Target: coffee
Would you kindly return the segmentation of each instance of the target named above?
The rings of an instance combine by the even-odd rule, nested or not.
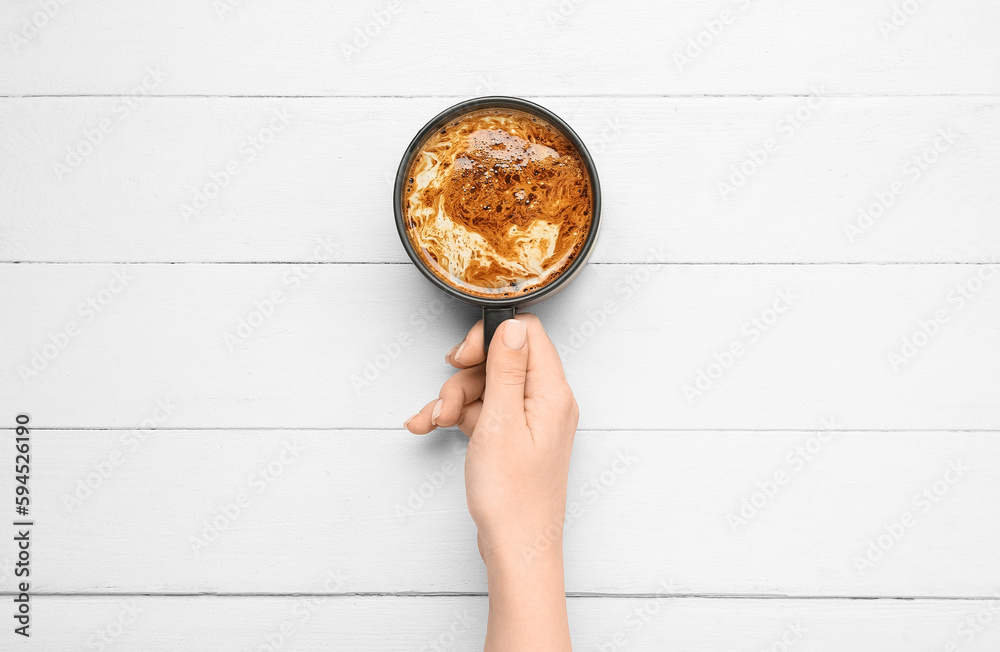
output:
[[[466,294],[491,298],[517,297],[533,292],[560,277],[581,250],[590,231],[593,206],[591,180],[580,153],[561,132],[538,117],[513,109],[483,109],[455,118],[429,136],[412,159],[403,188],[403,214],[408,238],[416,252],[437,277]]]

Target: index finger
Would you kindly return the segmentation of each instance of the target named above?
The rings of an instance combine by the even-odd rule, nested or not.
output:
[[[547,334],[538,317],[532,313],[517,313],[514,318],[526,322],[531,348],[529,352],[528,369],[529,378],[533,375],[543,381],[565,382],[565,377],[560,357],[556,348]],[[483,323],[480,319],[471,329],[464,340],[446,355],[446,362],[459,369],[468,368],[483,363],[487,357],[483,345]]]
[[[483,363],[486,358],[483,343],[483,321],[479,320],[473,326],[463,341],[446,355],[446,362],[459,369],[468,368]]]

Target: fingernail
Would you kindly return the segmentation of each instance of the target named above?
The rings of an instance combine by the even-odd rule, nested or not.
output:
[[[419,413],[413,415],[404,421],[403,425],[404,429],[407,429],[408,425]]]
[[[517,350],[522,349],[526,340],[526,326],[524,322],[513,319],[510,319],[505,322],[503,333],[503,342],[506,347],[510,349]]]
[[[465,347],[465,341],[463,341],[458,347],[453,356],[454,361],[459,362],[461,354]]]
[[[437,425],[436,420],[440,415],[442,410],[443,404],[443,399],[439,399],[435,405],[432,412],[431,421],[432,425]]]

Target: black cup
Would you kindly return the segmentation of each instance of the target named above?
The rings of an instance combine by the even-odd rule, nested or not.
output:
[[[600,223],[601,197],[599,180],[593,160],[583,142],[567,123],[544,107],[520,98],[501,96],[490,96],[466,100],[447,109],[428,122],[416,135],[404,153],[395,178],[393,205],[397,230],[407,254],[424,276],[445,293],[458,299],[481,307],[483,312],[484,330],[484,347],[488,350],[489,344],[497,328],[504,320],[513,318],[517,307],[533,304],[555,293],[572,280],[581,270],[589,257],[597,238]],[[403,212],[402,195],[412,159],[417,154],[428,137],[454,119],[474,111],[493,108],[517,110],[539,118],[558,130],[570,141],[579,153],[591,181],[592,203],[590,228],[580,251],[558,278],[535,290],[515,297],[489,298],[468,294],[442,280],[429,269],[409,240]]]

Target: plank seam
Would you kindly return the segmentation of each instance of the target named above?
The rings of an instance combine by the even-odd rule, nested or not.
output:
[[[320,598],[380,598],[384,597],[403,598],[484,597],[488,596],[487,592],[421,592],[417,591],[395,592],[353,592],[331,593],[297,592],[244,592],[240,593],[212,592],[47,592],[32,592],[32,597],[61,597],[78,598],[101,597],[147,597],[151,598],[180,597],[237,598],[259,598],[264,597],[287,598],[315,597]],[[888,595],[866,596],[834,595],[750,594],[708,593],[617,593],[595,592],[567,592],[566,597],[572,599],[712,599],[739,600],[781,600],[796,601],[813,600],[848,601],[852,600],[927,601],[994,601],[998,598],[992,595],[980,596],[896,596]],[[1,591],[0,597],[16,596],[15,592]]]
[[[946,266],[965,265],[990,266],[996,264],[989,261],[837,261],[769,262],[745,261],[730,262],[726,261],[642,261],[602,262],[594,261],[586,264],[598,266],[761,266],[779,267],[784,266]],[[242,261],[67,261],[45,260],[0,260],[0,265],[324,265],[341,266],[368,265],[403,266],[412,265],[412,261],[318,261],[306,260]]]
[[[610,93],[606,94],[590,94],[522,95],[527,98],[604,99],[694,99],[712,98],[727,99],[776,99],[817,97],[878,99],[887,98],[999,98],[1000,94],[994,93],[926,93],[904,94],[838,93],[815,93],[811,92],[797,93],[772,93],[768,94],[738,93],[635,94]],[[321,94],[204,94],[190,93],[186,94],[150,94],[146,97],[170,99],[310,99],[349,100],[364,99],[468,99],[469,94],[423,95],[343,95]],[[80,93],[76,94],[0,94],[0,99],[114,98],[128,97],[121,94]]]
[[[801,428],[772,429],[670,428],[578,428],[576,433],[750,433],[754,434],[827,432],[838,433],[884,433],[888,434],[905,433],[965,433],[1000,434],[1000,429],[993,428],[971,429],[938,428],[922,429],[885,429],[863,428],[844,429],[824,428],[815,429]],[[370,426],[320,427],[252,426],[254,427],[159,427],[143,428],[143,431],[182,432],[240,432],[251,431],[270,432],[356,432],[360,431],[405,432],[403,428]],[[128,427],[35,427],[32,432],[58,432],[75,431],[98,432],[128,432],[137,429]],[[457,428],[443,428],[442,432],[458,432]],[[14,428],[0,428],[0,432],[13,432]]]

